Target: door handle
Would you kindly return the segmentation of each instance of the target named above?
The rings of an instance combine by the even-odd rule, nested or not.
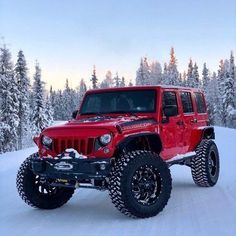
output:
[[[185,124],[184,123],[182,120],[180,120],[175,123],[180,126]]]
[[[193,123],[197,123],[197,119],[195,117],[194,119],[189,122]]]

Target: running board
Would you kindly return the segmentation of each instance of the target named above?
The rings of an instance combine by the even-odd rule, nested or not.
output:
[[[179,154],[168,160],[165,162],[169,165],[167,166],[173,166],[171,165],[177,164],[191,166],[191,159],[195,157],[196,156],[196,152],[190,152],[183,154]]]

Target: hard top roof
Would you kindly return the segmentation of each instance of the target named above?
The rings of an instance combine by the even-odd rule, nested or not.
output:
[[[178,86],[166,85],[147,86],[146,86],[147,85],[143,86],[139,86],[123,87],[108,88],[96,89],[88,90],[87,93],[96,93],[117,91],[132,90],[139,90],[160,89],[170,89],[183,90],[187,91],[186,90],[198,92],[202,92],[202,90],[197,88],[185,87]]]

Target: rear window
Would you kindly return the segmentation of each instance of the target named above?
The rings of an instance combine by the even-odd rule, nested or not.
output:
[[[190,92],[181,92],[181,100],[183,108],[183,113],[193,113],[193,107],[192,103],[191,94]]]
[[[195,103],[196,101],[197,112],[200,113],[206,113],[206,109],[205,104],[203,99],[203,95],[200,93],[194,93]]]

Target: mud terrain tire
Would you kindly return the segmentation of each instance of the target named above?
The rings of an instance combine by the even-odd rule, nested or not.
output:
[[[39,154],[35,153],[28,157],[21,165],[17,175],[16,182],[17,189],[20,196],[27,204],[31,206],[36,208],[47,209],[54,209],[60,207],[66,203],[72,196],[74,192],[74,188],[51,187],[49,185],[41,184],[38,176],[33,173],[30,167],[30,163],[32,159],[36,157]]]
[[[220,166],[219,155],[217,147],[213,140],[202,140],[200,144],[197,146],[196,151],[196,157],[193,158],[191,162],[191,170],[193,179],[196,185],[203,187],[209,187],[213,186],[217,183],[219,176]]]
[[[128,216],[136,218],[146,218],[154,216],[161,212],[166,205],[170,197],[172,186],[172,181],[170,171],[166,163],[155,153],[139,150],[130,152],[122,156],[114,165],[111,172],[109,191],[112,202],[119,211]]]

